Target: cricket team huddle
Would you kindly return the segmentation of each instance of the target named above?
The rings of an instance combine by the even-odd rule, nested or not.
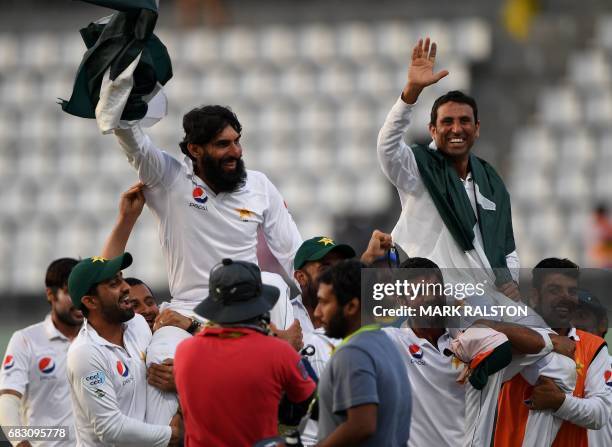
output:
[[[428,146],[404,143],[413,107],[423,90],[449,74],[446,70],[434,72],[437,45],[426,38],[415,44],[405,86],[378,133],[377,152],[380,168],[401,196],[402,213],[390,235],[376,230],[362,252],[322,234],[303,240],[279,191],[263,173],[246,169],[242,156],[240,121],[229,108],[215,105],[194,108],[183,117],[182,161],[159,149],[136,121],[112,130],[140,180],[120,197],[118,218],[99,255],[84,259],[60,258],[49,264],[44,286],[51,311],[43,321],[13,333],[0,369],[0,425],[12,446],[218,446],[237,447],[293,445],[318,446],[608,447],[612,445],[612,357],[604,340],[608,328],[607,309],[597,297],[581,285],[580,267],[564,257],[542,259],[533,269],[528,297],[518,287],[520,264],[513,233],[509,193],[493,167],[470,152],[480,133],[476,100],[459,91],[450,91],[433,102],[429,130],[432,140]],[[428,284],[489,283],[482,304],[507,306],[528,304],[527,316],[472,320],[458,328],[440,314],[411,316],[384,326],[363,323],[362,311],[372,296],[362,296],[363,271],[397,271],[410,282]],[[123,271],[137,260],[124,250],[145,203],[158,221],[159,239],[166,264],[171,301],[161,303],[143,279],[124,277]],[[257,262],[257,234],[261,231],[272,254],[300,293],[295,297],[282,275],[260,271]],[[455,298],[422,290],[407,306],[452,306]],[[50,437],[22,429],[28,427],[65,427],[65,436]]]

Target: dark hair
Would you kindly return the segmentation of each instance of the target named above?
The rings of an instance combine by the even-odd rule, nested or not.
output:
[[[83,296],[98,296],[98,290],[97,290],[99,283],[95,283],[97,284],[93,284]],[[82,312],[84,317],[86,318],[88,317],[89,311],[83,303],[82,300],[76,307],[75,305],[76,308],[81,310]]]
[[[124,279],[129,286],[131,286],[144,285],[148,290],[152,297],[155,298],[152,289],[145,282],[137,278],[133,277],[126,277],[128,278],[124,278]]]
[[[45,286],[52,289],[53,293],[56,293],[58,289],[67,286],[68,278],[73,268],[79,262],[75,259],[71,258],[59,258],[50,263],[47,269],[45,279]]]
[[[562,259],[558,258],[545,258],[538,263],[532,270],[532,287],[539,290],[543,283],[546,276],[555,273],[559,273],[572,278],[578,279],[579,275],[579,266],[573,262],[566,258]]]
[[[338,302],[341,306],[347,303],[353,298],[358,298],[361,302],[361,269],[368,266],[357,260],[343,260],[323,272],[319,278],[319,283],[331,285]]]
[[[409,271],[400,275],[404,279],[411,280],[426,275],[431,275],[436,277],[440,283],[444,284],[442,272],[436,263],[426,258],[418,257],[411,257],[399,264],[401,269],[408,269]]]
[[[432,107],[430,117],[430,124],[435,126],[437,121],[437,116],[438,108],[442,105],[449,102],[454,102],[458,103],[467,104],[472,107],[474,118],[475,123],[478,122],[478,110],[477,105],[475,99],[469,96],[458,90],[449,91],[449,92],[435,100]]]
[[[188,149],[188,143],[203,145],[210,143],[223,129],[229,125],[237,132],[241,133],[242,127],[237,118],[230,108],[217,105],[208,105],[193,109],[183,116],[183,126],[185,134],[183,141],[179,143],[182,152],[193,160],[194,160]]]

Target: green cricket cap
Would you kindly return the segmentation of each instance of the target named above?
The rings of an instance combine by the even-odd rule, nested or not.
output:
[[[81,299],[95,285],[112,278],[120,271],[131,265],[133,260],[131,254],[126,252],[112,259],[107,259],[99,256],[83,259],[72,269],[68,279],[68,290],[75,307],[81,308]]]
[[[354,257],[356,254],[353,248],[346,244],[336,244],[334,240],[328,237],[322,236],[317,236],[303,242],[297,251],[294,260],[294,269],[298,270],[303,267],[306,262],[320,260],[332,251],[336,251],[343,255],[346,259]]]

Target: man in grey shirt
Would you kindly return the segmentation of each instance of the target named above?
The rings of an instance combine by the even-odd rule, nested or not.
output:
[[[409,438],[411,411],[411,391],[406,369],[396,348],[390,338],[375,325],[361,326],[361,269],[366,266],[358,261],[350,260],[341,262],[323,273],[319,280],[318,301],[315,315],[321,321],[328,337],[345,338],[332,356],[319,382],[319,447],[346,446],[379,446],[394,447],[405,446]]]

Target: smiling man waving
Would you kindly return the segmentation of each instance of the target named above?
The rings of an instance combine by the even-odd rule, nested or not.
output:
[[[501,179],[492,167],[483,160],[471,154],[472,147],[479,136],[480,125],[476,100],[458,91],[451,91],[437,99],[433,104],[429,129],[432,141],[429,147],[417,145],[407,146],[402,138],[409,124],[412,110],[422,90],[448,75],[448,71],[433,72],[436,54],[436,43],[420,40],[414,48],[407,83],[399,99],[389,113],[378,137],[378,156],[383,172],[399,191],[402,207],[402,214],[392,233],[393,239],[409,256],[427,257],[443,268],[456,270],[443,272],[458,278],[445,278],[446,282],[485,281],[494,282],[500,292],[513,299],[518,299],[518,287],[511,274],[518,274],[519,263],[515,248],[511,218],[509,195]],[[470,272],[461,273],[456,269],[474,269]]]

